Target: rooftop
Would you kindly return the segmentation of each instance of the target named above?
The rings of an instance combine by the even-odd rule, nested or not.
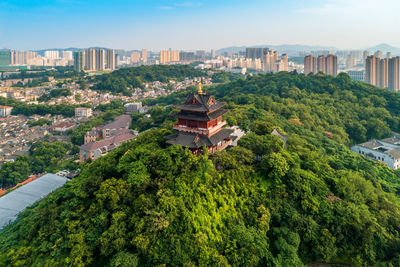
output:
[[[191,148],[199,148],[205,145],[208,146],[215,146],[221,141],[230,136],[234,131],[233,129],[224,128],[219,131],[211,136],[206,136],[195,134],[196,133],[177,132],[171,135],[165,137],[167,143],[173,145],[180,145]]]
[[[378,140],[374,139],[364,143],[359,144],[358,146],[359,146],[372,150],[383,153],[388,155],[394,159],[400,159],[400,139],[396,136],[392,136],[394,137],[387,138],[380,140]]]
[[[119,143],[131,140],[135,138],[135,136],[130,133],[124,133],[117,135],[109,138],[98,141],[92,142],[90,142],[79,147],[82,149],[88,151],[93,151],[97,149],[101,149],[102,148],[107,147],[113,144],[119,144]]]
[[[0,105],[0,109],[10,109],[13,107],[10,106],[6,106]]]
[[[56,124],[51,126],[51,128],[66,128],[73,127],[74,125],[73,123],[63,122],[62,123]]]
[[[383,142],[388,143],[394,145],[400,145],[400,138],[398,136],[394,135],[394,136],[380,140]]]
[[[0,198],[0,230],[4,227],[17,219],[19,213],[20,213],[27,208],[53,191],[57,189],[66,183],[69,179],[53,174],[47,174],[8,193]]]
[[[107,124],[102,128],[104,129],[116,129],[127,128],[131,125],[132,117],[129,115],[128,115],[124,114],[126,115],[121,115],[115,118],[114,121],[111,122]]]
[[[205,94],[195,94],[191,93],[193,94],[189,94],[184,104],[178,105],[175,106],[175,108],[183,110],[195,111],[200,112],[208,112],[216,110],[222,107],[227,103],[223,102],[217,102],[211,95]]]

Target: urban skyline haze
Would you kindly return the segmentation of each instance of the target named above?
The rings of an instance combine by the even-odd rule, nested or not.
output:
[[[149,1],[136,1],[120,0],[111,2],[107,1],[51,0],[37,0],[27,1],[7,0],[0,3],[0,47],[20,50],[54,48],[101,46],[122,49],[134,49],[147,48],[151,50],[159,50],[169,48],[186,50],[220,48],[235,45],[240,46],[244,45],[249,46],[264,44],[293,44],[334,46],[340,49],[362,49],[381,43],[387,43],[394,46],[400,47],[399,29],[400,25],[396,12],[400,9],[400,2],[395,0],[304,0],[296,1],[292,0],[270,1],[255,0],[247,1],[234,0],[168,1],[163,0]]]

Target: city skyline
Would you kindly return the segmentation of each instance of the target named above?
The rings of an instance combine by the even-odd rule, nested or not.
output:
[[[231,1],[179,1],[175,2],[165,1],[119,1],[111,5],[104,1],[77,1],[73,0],[51,1],[22,1],[8,0],[0,4],[0,48],[7,48],[19,50],[32,50],[76,47],[80,48],[98,46],[129,50],[146,48],[157,51],[169,48],[183,50],[222,48],[232,46],[247,46],[283,44],[292,44],[334,46],[340,49],[364,49],[380,43],[388,43],[393,46],[400,47],[400,40],[397,33],[400,23],[396,19],[395,13],[400,7],[400,3],[393,0],[372,1],[346,0],[278,1],[269,1],[253,0],[250,6],[248,2],[235,0]]]

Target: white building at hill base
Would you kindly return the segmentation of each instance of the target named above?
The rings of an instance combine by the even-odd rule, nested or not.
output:
[[[383,140],[378,140],[374,139],[364,143],[352,146],[351,149],[352,151],[364,156],[369,159],[376,161],[380,161],[386,164],[393,169],[398,169],[400,166],[400,138],[396,135],[389,138],[381,139]]]

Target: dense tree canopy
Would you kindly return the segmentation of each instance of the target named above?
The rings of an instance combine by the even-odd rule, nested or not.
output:
[[[144,82],[151,82],[155,81],[166,82],[170,80],[176,80],[181,81],[188,78],[207,76],[207,73],[203,71],[195,69],[187,65],[173,65],[169,66],[165,65],[154,65],[150,66],[144,66],[127,68],[123,68],[113,72],[96,77],[98,83],[94,85],[93,89],[110,91],[116,93],[123,93],[128,95],[131,94],[130,90],[134,88],[142,88]]]
[[[61,163],[65,160],[67,153],[73,151],[73,146],[67,143],[57,142],[52,143],[44,142],[36,142],[31,147],[28,155],[23,155],[18,157],[15,162],[7,162],[1,165],[0,172],[0,186],[4,188],[10,187],[27,179],[32,173],[36,174],[39,173],[55,171],[60,169]]]
[[[11,99],[3,98],[5,97],[0,97],[0,105],[5,105],[13,107],[12,114],[17,115],[23,115],[30,116],[35,114],[40,115],[44,115],[48,114],[55,115],[62,115],[66,117],[71,117],[75,115],[75,107],[82,106],[86,105],[73,105],[61,104],[57,105],[35,104],[28,104]]]
[[[60,78],[60,79],[65,78],[70,78],[83,77],[85,72],[81,72],[77,71],[71,67],[63,67],[59,66],[61,67],[57,67],[50,69],[46,69],[42,70],[32,71],[21,70],[20,72],[9,75],[5,78],[3,79],[15,79],[36,78],[41,78],[43,82],[44,81],[48,80],[49,77]]]
[[[80,176],[21,214],[19,220],[0,233],[0,265],[11,266],[41,265],[96,266],[152,266],[156,265],[179,266],[297,266],[317,262],[331,262],[357,266],[398,266],[400,262],[400,174],[379,163],[367,160],[349,150],[348,144],[368,138],[385,136],[390,129],[397,130],[398,110],[394,107],[400,98],[393,93],[351,81],[344,74],[335,78],[323,75],[305,76],[294,73],[278,73],[258,76],[207,89],[219,99],[227,100],[230,111],[226,118],[230,124],[237,124],[251,132],[241,139],[238,146],[216,154],[210,158],[206,155],[196,156],[180,146],[166,146],[163,137],[172,131],[165,129],[152,129],[84,167]],[[290,135],[286,145],[278,138],[269,134],[276,127]],[[154,114],[159,123],[166,120],[162,114],[170,111],[157,109]]]
[[[71,96],[72,94],[70,90],[68,89],[52,89],[54,90],[50,90],[50,92],[42,95],[38,100],[41,102],[44,102],[49,100],[53,98],[57,98],[62,96],[66,97],[67,96]]]

